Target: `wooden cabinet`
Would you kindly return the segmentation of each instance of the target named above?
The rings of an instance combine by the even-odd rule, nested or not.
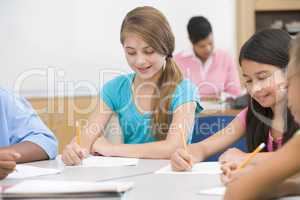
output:
[[[236,0],[236,10],[237,16],[236,14],[237,24],[237,49],[239,53],[241,47],[245,41],[249,39],[255,32],[257,28],[257,14],[275,12],[270,15],[273,16],[276,21],[278,17],[274,17],[279,14],[278,19],[280,19],[280,13],[285,13],[291,12],[291,20],[295,21],[300,22],[300,0]]]

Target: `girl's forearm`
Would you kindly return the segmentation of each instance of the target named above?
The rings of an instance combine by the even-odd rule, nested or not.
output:
[[[258,164],[266,160],[267,159],[268,159],[275,153],[273,152],[264,152],[260,153],[256,154],[256,155],[251,162],[253,164]]]
[[[300,144],[300,138],[292,138],[286,145],[280,149],[267,159],[256,166],[253,170],[236,180],[229,184],[225,195],[225,199],[260,199],[265,198],[266,195],[270,196],[281,196],[288,195],[298,192],[297,188],[291,187],[286,187],[286,184],[295,184],[288,182],[284,182],[287,178],[292,176],[299,172],[300,161],[297,150]],[[278,186],[279,190],[273,190]]]
[[[195,144],[188,145],[188,153],[192,155],[192,156],[197,159],[195,160],[198,162],[202,161],[208,158],[210,155],[207,154],[204,144],[203,146],[202,143],[193,143]]]

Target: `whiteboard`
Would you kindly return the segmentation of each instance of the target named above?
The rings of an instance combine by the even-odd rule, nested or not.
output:
[[[0,65],[2,70],[0,82],[0,87],[19,92],[24,96],[65,95],[81,95],[96,94],[103,83],[121,73],[126,73],[131,71],[127,64],[122,47],[119,40],[119,35],[121,23],[126,13],[137,6],[148,5],[154,6],[164,13],[170,23],[176,39],[175,53],[190,47],[186,27],[188,20],[195,15],[204,15],[210,20],[213,26],[216,46],[229,51],[232,56],[236,56],[235,0],[159,0],[138,1],[134,0],[0,0]]]

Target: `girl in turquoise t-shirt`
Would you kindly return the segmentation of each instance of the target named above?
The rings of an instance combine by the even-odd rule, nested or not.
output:
[[[168,158],[178,147],[183,146],[182,137],[181,133],[187,138],[192,131],[194,122],[195,114],[201,111],[202,109],[199,103],[199,98],[197,89],[189,80],[183,80],[181,72],[171,56],[174,50],[174,37],[170,27],[166,19],[161,12],[154,8],[145,6],[147,7],[139,7],[129,12],[122,23],[120,39],[124,49],[127,61],[134,73],[120,76],[106,83],[100,92],[100,111],[91,116],[88,124],[82,133],[80,146],[73,140],[65,149],[62,156],[63,161],[68,165],[72,165],[79,164],[81,160],[89,153],[95,153],[106,156],[134,157],[145,158]],[[118,115],[119,121],[121,127],[124,140],[122,144],[112,144],[102,134],[107,123],[114,113]]]

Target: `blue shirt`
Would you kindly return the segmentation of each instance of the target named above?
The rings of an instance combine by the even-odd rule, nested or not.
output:
[[[38,145],[47,153],[50,159],[56,158],[57,152],[57,141],[54,135],[41,120],[28,102],[23,98],[15,96],[4,90],[0,88],[0,133],[1,137],[0,142],[0,147],[5,147],[26,141],[29,141]]]
[[[135,74],[131,74],[119,76],[112,80],[106,83],[103,87],[100,92],[100,97],[113,112],[117,113],[119,120],[120,126],[123,134],[124,144],[138,144],[156,141],[155,137],[153,135],[150,127],[151,125],[151,114],[149,113],[141,114],[136,107],[135,103],[132,100],[132,84]],[[202,109],[200,102],[197,88],[190,80],[184,79],[178,84],[176,89],[173,94],[169,110],[171,112],[175,111],[177,107],[183,104],[190,102],[196,102],[197,104],[196,111],[194,112],[199,113]],[[189,141],[190,143],[191,137],[191,133]]]

